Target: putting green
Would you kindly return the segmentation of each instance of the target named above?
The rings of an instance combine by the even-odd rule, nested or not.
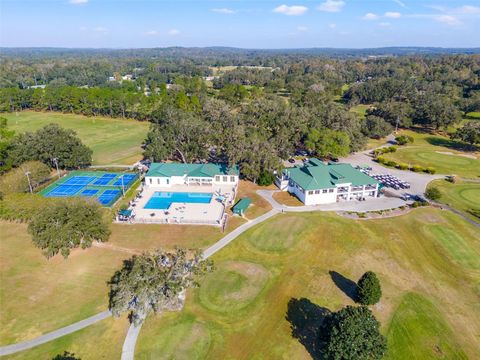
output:
[[[418,294],[412,293],[407,293],[401,300],[400,304],[394,313],[387,332],[388,346],[387,359],[423,360],[430,359],[467,359],[467,357],[458,343],[455,338],[455,334],[442,316],[442,312],[432,303],[426,298]]]
[[[466,202],[470,204],[474,207],[479,207],[480,205],[480,192],[478,188],[475,189],[471,188],[469,189],[461,189],[458,193],[459,197],[463,199]]]
[[[198,321],[194,316],[188,314],[167,313],[154,317],[150,317],[143,326],[142,331],[149,332],[159,325],[157,324],[164,321],[168,324],[159,336],[151,337],[140,337],[138,348],[142,350],[135,353],[135,359],[186,359],[198,359],[205,358],[211,342],[211,337],[209,329],[202,323]]]
[[[436,240],[446,252],[449,257],[456,263],[469,268],[476,269],[480,269],[480,249],[470,245],[468,241],[459,234],[441,225],[428,225],[425,226],[427,233],[428,232],[432,235],[432,239]]]
[[[425,160],[427,162],[431,162],[434,158],[436,165],[451,166],[465,166],[469,167],[473,165],[476,160],[452,153],[453,154],[444,154],[436,152],[426,151],[428,152],[415,152],[416,156],[421,159]],[[403,148],[398,151],[403,152]]]
[[[199,299],[202,305],[206,308],[217,312],[226,313],[243,309],[253,302],[264,288],[270,275],[268,271],[261,265],[249,262],[241,261],[228,261],[219,264],[217,269],[206,277],[199,291]]]

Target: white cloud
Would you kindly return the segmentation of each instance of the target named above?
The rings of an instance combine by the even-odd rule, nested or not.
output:
[[[149,30],[151,31],[146,31],[144,34],[147,36],[155,36],[159,35],[159,32],[155,30]]]
[[[222,14],[232,14],[236,12],[237,11],[227,8],[214,8],[210,11]]]
[[[387,27],[392,25],[388,22],[381,22],[377,25],[384,27]]]
[[[406,4],[400,0],[392,0],[400,6],[404,8],[406,8]]]
[[[468,15],[475,14],[480,14],[480,7],[474,6],[466,5],[455,9],[455,11],[461,14],[470,14]]]
[[[298,26],[297,29],[297,31],[304,32],[308,31],[308,27],[304,26]]]
[[[292,16],[296,16],[304,14],[308,9],[307,7],[294,5],[292,6],[288,6],[284,4],[277,7],[273,10],[273,12],[280,13],[286,15]]]
[[[88,3],[88,0],[69,0],[69,3],[75,5],[79,5]]]
[[[384,15],[385,17],[390,18],[399,18],[401,17],[401,13],[399,12],[386,12]]]
[[[328,26],[330,27],[328,28],[335,29],[337,25],[335,24],[337,23],[330,23]]]
[[[168,35],[173,36],[179,35],[180,33],[181,32],[177,29],[171,29],[168,31]]]
[[[373,13],[367,13],[363,16],[363,20],[376,20],[380,17],[379,16]]]
[[[324,3],[320,4],[317,8],[319,11],[332,12],[340,12],[346,3],[342,0],[326,0]]]
[[[453,26],[460,25],[461,23],[461,22],[457,17],[450,15],[437,15],[433,17],[433,19],[439,22],[444,23],[448,25]]]
[[[108,30],[107,28],[100,26],[96,27],[93,30],[96,32],[102,33],[106,33]]]

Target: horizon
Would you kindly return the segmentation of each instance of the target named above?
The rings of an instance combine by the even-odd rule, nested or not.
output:
[[[434,0],[415,1],[411,0],[361,1],[350,0],[288,1],[196,1],[190,0],[180,1],[166,0],[155,2],[148,0],[135,1],[81,0],[59,0],[21,1],[7,0],[2,2],[2,12],[0,26],[0,48],[19,48],[122,49],[178,47],[226,47],[248,49],[306,49],[315,48],[360,49],[399,47],[475,48],[480,46],[480,41],[476,35],[480,32],[480,7],[478,1]]]

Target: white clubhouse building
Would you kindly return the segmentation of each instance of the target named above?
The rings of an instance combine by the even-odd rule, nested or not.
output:
[[[163,163],[152,163],[145,177],[145,187],[149,188],[162,187],[171,187],[176,185],[199,186],[226,186],[237,187],[239,180],[239,173],[238,166],[228,167],[223,164],[215,164],[211,163],[203,164],[164,163]]]
[[[313,205],[334,203],[340,201],[345,201],[370,197],[376,197],[378,193],[378,181],[352,167],[350,164],[336,163],[326,164],[317,159],[313,158],[303,165],[285,169],[280,176],[276,180],[277,186],[283,191],[287,191],[297,197],[306,205]]]

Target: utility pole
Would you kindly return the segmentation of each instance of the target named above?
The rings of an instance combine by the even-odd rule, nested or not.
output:
[[[29,175],[32,174],[28,171],[26,172],[25,173],[25,174],[27,178],[29,187],[30,193],[33,193],[33,190]]]
[[[60,180],[61,175],[60,177],[60,173],[58,165],[58,158],[53,158],[52,161],[56,167],[58,177]]]
[[[122,185],[122,189],[123,197],[125,197],[124,182],[124,176],[122,173],[121,177]]]

